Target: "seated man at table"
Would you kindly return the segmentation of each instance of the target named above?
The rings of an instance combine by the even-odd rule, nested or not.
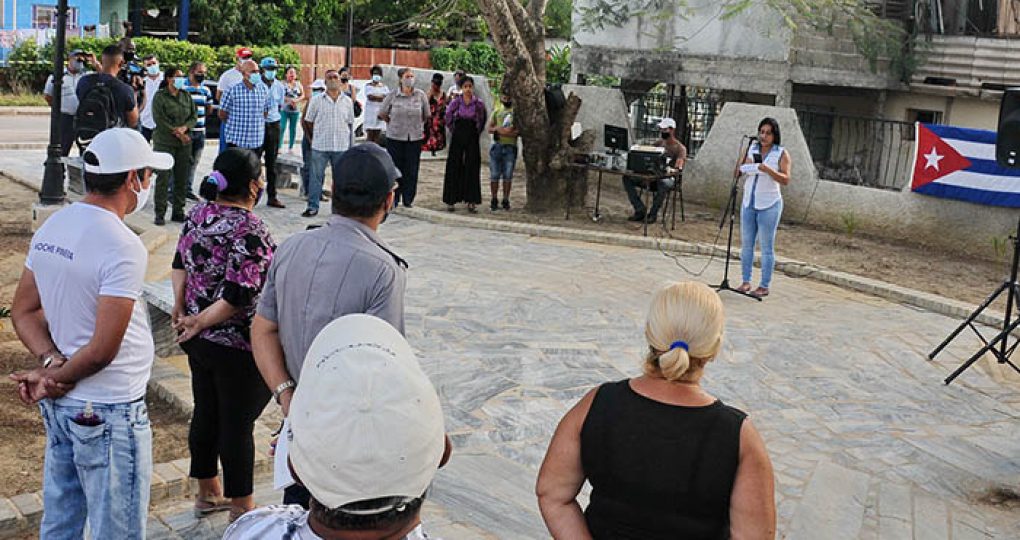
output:
[[[676,180],[673,176],[657,180],[651,188],[655,193],[650,210],[646,212],[646,208],[638,191],[644,184],[641,179],[629,176],[623,176],[623,184],[629,200],[634,210],[634,214],[627,219],[638,222],[647,220],[648,223],[656,223],[657,215],[666,194]],[[665,148],[669,166],[682,171],[686,159],[687,153],[686,147],[676,138],[676,122],[671,118],[663,118],[658,125],[662,139],[656,141],[653,145]]]

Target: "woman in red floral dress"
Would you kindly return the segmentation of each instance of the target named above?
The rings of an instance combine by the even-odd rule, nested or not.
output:
[[[422,149],[426,151],[430,151],[433,155],[446,147],[445,111],[447,104],[447,99],[441,88],[444,76],[440,73],[435,73],[432,78],[430,89],[427,93],[431,115],[425,126],[426,137]]]

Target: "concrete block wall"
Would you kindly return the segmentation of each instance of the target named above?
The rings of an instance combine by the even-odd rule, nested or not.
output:
[[[782,142],[792,158],[792,177],[790,185],[783,188],[784,220],[813,224],[840,230],[844,228],[844,219],[852,214],[862,232],[882,237],[987,257],[993,254],[992,238],[1004,238],[1015,230],[1018,214],[1015,209],[986,206],[916,194],[910,191],[909,182],[900,192],[838,183],[819,178],[793,109],[730,102],[725,104],[697,158],[690,162],[685,173],[685,198],[710,205],[725,204],[742,136],[754,134],[761,119],[767,116],[775,117],[781,125]]]

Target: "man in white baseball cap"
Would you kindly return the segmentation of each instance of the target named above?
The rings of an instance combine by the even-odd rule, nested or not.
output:
[[[312,494],[308,512],[297,505],[269,507],[246,513],[227,530],[223,539],[283,538],[286,532],[296,539],[421,540],[428,538],[421,529],[420,511],[434,474],[449,458],[450,446],[444,432],[443,415],[435,389],[420,367],[410,347],[398,330],[380,318],[363,314],[341,316],[322,329],[313,342],[302,366],[302,381],[294,395],[290,409],[289,463],[294,476]]]
[[[151,168],[170,169],[172,157],[152,151],[142,135],[133,129],[115,128],[98,133],[83,155],[87,196],[52,215],[34,235],[14,299],[12,317],[19,339],[39,360],[40,368],[12,375],[21,399],[27,403],[39,402],[47,437],[43,476],[43,515],[40,527],[40,538],[81,537],[87,521],[91,538],[141,539],[145,536],[152,464],[151,433],[144,397],[155,350],[146,307],[140,300],[147,263],[147,251],[138,236],[123,223],[124,215],[142,210],[149,191]]]
[[[647,223],[656,223],[657,215],[668,191],[677,182],[674,177],[662,178],[651,184],[650,188],[655,192],[651,209],[646,209],[638,190],[646,185],[639,180],[631,177],[623,176],[623,184],[629,200],[634,210],[634,214],[627,219],[631,221],[647,221]],[[669,167],[680,170],[684,166],[687,155],[686,147],[677,139],[676,134],[677,125],[675,120],[667,117],[661,119],[658,125],[662,139],[655,141],[654,146],[664,147]]]

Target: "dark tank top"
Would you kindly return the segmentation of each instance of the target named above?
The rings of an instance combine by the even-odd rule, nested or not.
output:
[[[625,381],[603,384],[597,392],[581,430],[581,454],[583,470],[593,489],[585,515],[588,527],[595,539],[728,539],[730,497],[738,464],[740,431],[746,413],[717,401],[710,405],[698,407],[670,405],[639,395]]]

